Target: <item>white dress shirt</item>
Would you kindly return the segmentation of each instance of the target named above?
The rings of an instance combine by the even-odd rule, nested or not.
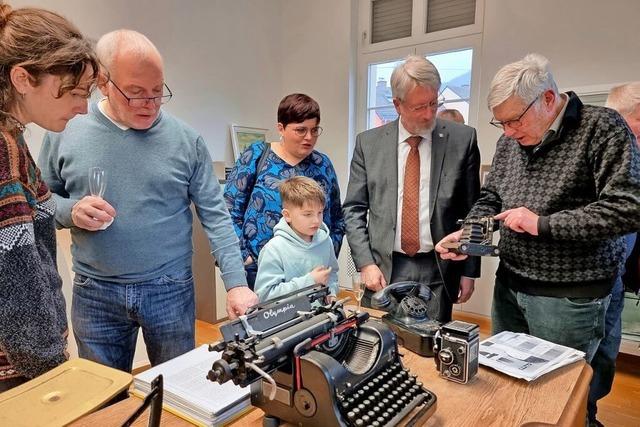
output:
[[[419,135],[423,138],[418,145],[418,149],[420,157],[419,211],[419,228],[420,248],[418,252],[428,252],[433,250],[434,246],[430,228],[429,197],[432,135],[431,130],[426,133]],[[404,253],[401,246],[402,208],[403,204],[404,182],[404,176],[406,161],[411,148],[405,140],[413,135],[407,131],[399,119],[398,124],[399,131],[398,136],[398,184],[397,215],[394,247],[394,251]]]

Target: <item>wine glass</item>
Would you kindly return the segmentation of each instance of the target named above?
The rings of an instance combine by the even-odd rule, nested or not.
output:
[[[102,198],[105,192],[106,188],[106,175],[104,170],[100,167],[91,167],[89,170],[89,191],[91,195],[97,197]],[[104,230],[110,226],[113,222],[114,218],[111,218],[110,220],[103,223],[99,228],[99,230]]]
[[[362,309],[361,308],[361,301],[363,297],[365,289],[365,285],[362,279],[361,272],[355,272],[352,276],[352,289],[354,293],[355,297],[358,302],[358,310]]]
[[[92,196],[98,197],[102,198],[106,189],[106,180],[105,171],[100,167],[91,167],[89,170],[89,191]]]

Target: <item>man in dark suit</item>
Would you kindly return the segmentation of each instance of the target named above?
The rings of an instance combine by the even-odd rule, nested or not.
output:
[[[475,129],[448,121],[436,119],[439,102],[440,76],[434,65],[423,57],[412,55],[395,69],[390,78],[394,105],[399,116],[397,121],[358,134],[351,164],[349,182],[344,208],[347,236],[354,262],[367,288],[362,304],[369,305],[372,292],[380,290],[389,283],[410,280],[430,286],[439,309],[436,314],[439,321],[448,321],[451,317],[452,304],[466,302],[474,290],[474,278],[479,277],[479,259],[471,259],[460,265],[436,259],[433,243],[460,227],[455,221],[465,216],[479,195],[479,154]]]

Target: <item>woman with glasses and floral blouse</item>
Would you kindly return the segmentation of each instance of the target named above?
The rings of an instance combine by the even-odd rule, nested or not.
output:
[[[345,229],[337,177],[332,164],[328,157],[314,149],[322,129],[319,125],[320,121],[320,111],[318,103],[309,96],[302,94],[291,94],[281,100],[278,110],[278,130],[281,136],[280,141],[270,144],[253,144],[241,154],[228,178],[224,194],[240,243],[249,285],[253,289],[257,267],[257,261],[260,250],[273,237],[273,228],[281,218],[281,203],[278,186],[281,181],[294,176],[307,176],[318,182],[325,192],[326,201],[323,218],[324,222],[328,226],[337,256],[339,252]]]

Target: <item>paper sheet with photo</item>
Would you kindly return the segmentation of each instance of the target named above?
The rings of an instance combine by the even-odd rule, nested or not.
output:
[[[575,349],[556,344],[527,334],[504,331],[485,340],[480,343],[480,350],[479,363],[514,377],[531,381],[551,371],[584,358],[584,353]]]

